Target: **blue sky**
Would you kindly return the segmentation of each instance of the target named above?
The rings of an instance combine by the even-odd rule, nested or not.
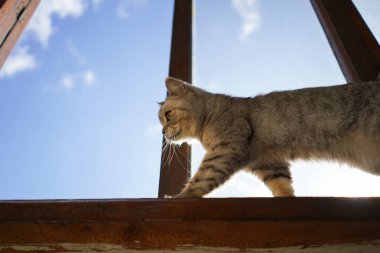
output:
[[[157,103],[165,97],[164,80],[168,72],[173,1],[135,0],[42,0],[39,8],[0,73],[0,199],[111,198],[136,198],[157,196],[162,136],[157,116]],[[308,1],[298,0],[277,1],[273,0],[197,0],[196,5],[194,40],[194,83],[206,89],[238,96],[253,96],[260,93],[311,86],[333,85],[345,82],[317,19]],[[380,178],[347,167],[331,163],[296,162],[293,169],[297,194],[311,196],[361,196],[380,195]],[[210,196],[270,196],[265,187],[251,175],[240,173]],[[379,41],[379,4],[372,0],[355,1]],[[204,151],[196,142],[193,146],[193,172],[195,172]]]

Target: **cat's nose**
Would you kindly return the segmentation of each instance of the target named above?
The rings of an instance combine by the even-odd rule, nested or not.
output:
[[[162,132],[162,134],[165,134],[165,129],[163,127]]]

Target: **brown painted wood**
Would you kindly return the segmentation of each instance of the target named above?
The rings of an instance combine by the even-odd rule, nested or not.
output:
[[[192,0],[175,0],[174,10],[171,49],[169,75],[191,83],[192,79]],[[172,196],[178,193],[184,186],[190,176],[191,170],[191,147],[187,144],[182,144],[180,147],[172,145],[171,149],[168,148],[164,149],[165,145],[163,139],[163,147],[161,159],[161,167],[158,196],[161,197],[168,195]]]
[[[3,7],[4,3],[5,5],[6,0],[0,0],[0,8]]]
[[[312,4],[334,53],[345,77],[347,82],[376,80],[380,72],[380,46],[351,0],[311,0]]]
[[[4,63],[21,34],[25,28],[35,10],[40,2],[40,0],[7,0],[2,3],[0,10],[0,68]]]
[[[242,198],[238,199],[193,199],[187,200],[163,199],[62,201],[0,201],[0,245],[21,245],[51,244],[58,246],[62,243],[84,244],[103,243],[118,245],[126,249],[168,249],[188,245],[192,247],[224,247],[241,249],[254,248],[274,248],[304,245],[305,246],[316,245],[373,242],[380,239],[380,198]]]
[[[17,20],[16,8],[20,3],[23,0],[10,1],[6,1],[4,0],[2,4],[1,3],[0,14],[0,45],[1,45],[5,38],[16,22]]]

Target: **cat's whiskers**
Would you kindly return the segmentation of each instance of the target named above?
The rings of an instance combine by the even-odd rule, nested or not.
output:
[[[184,158],[186,161],[186,162],[190,163],[190,159],[183,154],[181,150],[176,148],[179,145],[174,143],[172,137],[176,136],[174,135],[170,136],[168,137],[170,138],[165,138],[163,145],[163,149],[162,150],[168,154],[166,157],[166,161],[165,161],[163,166],[165,166],[169,165],[173,160],[175,156],[180,165],[181,169],[184,169],[186,172],[187,170],[187,169],[185,165],[182,161]]]
[[[171,145],[169,145],[169,154],[168,158],[170,155],[170,153],[172,153],[168,163],[169,165],[171,163],[174,157],[175,153],[175,147],[174,147]]]
[[[167,158],[164,165],[165,166],[170,164],[174,156],[174,154],[175,150],[173,148],[171,142],[170,144],[171,140],[171,136],[170,136],[166,138],[165,139],[164,146],[164,150],[168,148],[169,146],[169,149],[167,153]]]
[[[162,147],[163,152],[166,152],[167,148],[168,150],[168,145],[169,145],[166,139],[165,139],[163,143],[163,149]]]
[[[190,163],[190,160],[184,155],[182,153],[180,149],[178,149],[178,152],[174,152],[175,155],[180,164],[181,168],[186,171],[187,171],[187,169],[185,165],[181,160],[183,160],[176,154],[178,153],[185,159],[186,159],[187,162]]]
[[[163,146],[163,152],[167,153],[168,155],[167,154],[166,159],[163,165],[164,167],[170,163],[169,159],[170,161],[171,150],[171,146],[165,138]]]
[[[168,166],[173,158],[173,154],[174,155],[172,150],[172,146],[169,144],[166,145],[167,148],[165,149],[168,149],[165,163],[164,162],[164,166]],[[169,146],[169,150],[168,148]]]

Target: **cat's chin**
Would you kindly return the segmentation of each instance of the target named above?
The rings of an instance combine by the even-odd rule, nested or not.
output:
[[[184,143],[189,143],[191,142],[191,138],[180,138],[182,139],[174,140],[169,140],[167,141],[171,144],[178,145],[182,145]]]

